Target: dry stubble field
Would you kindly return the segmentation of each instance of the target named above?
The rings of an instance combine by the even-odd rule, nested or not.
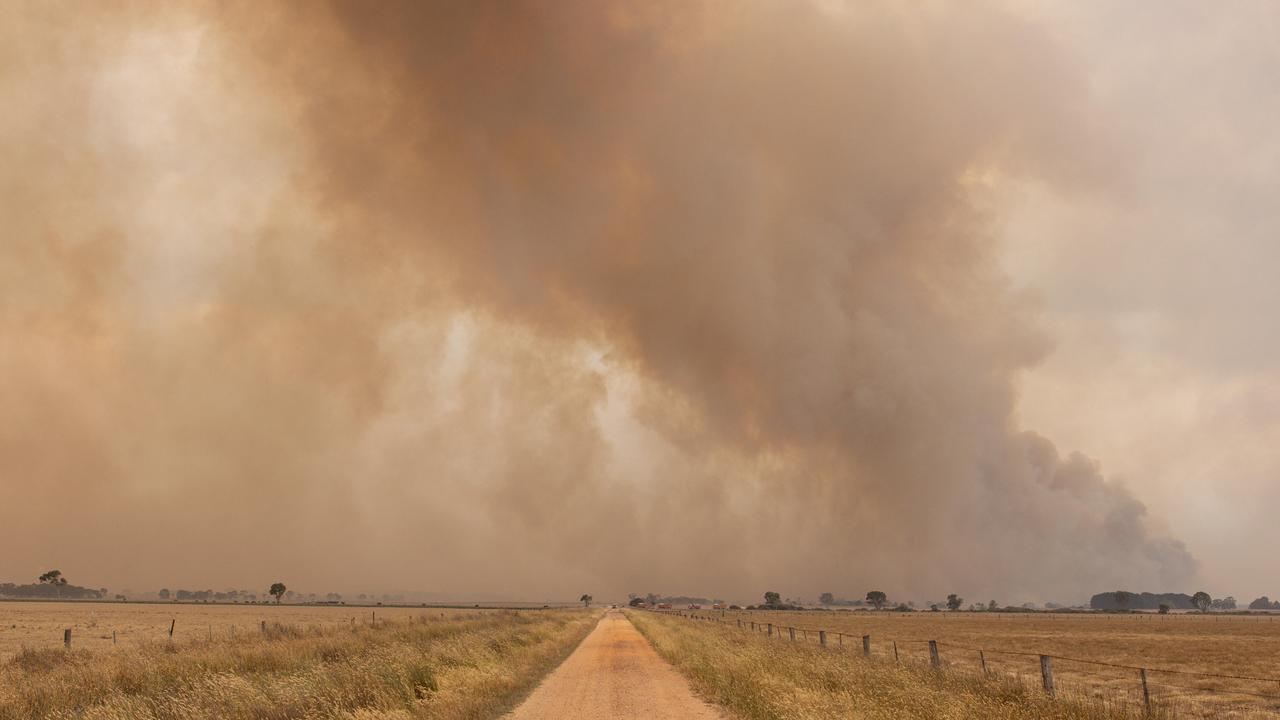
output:
[[[736,629],[736,621],[797,628],[797,641],[816,645],[818,628],[845,635],[829,637],[829,644],[860,655],[863,635],[871,635],[872,656],[892,660],[895,640],[903,662],[928,663],[928,639],[938,640],[944,665],[957,672],[977,675],[982,671],[977,650],[983,649],[990,672],[1022,679],[1030,687],[1040,686],[1039,653],[1149,669],[1149,686],[1156,703],[1176,708],[1181,716],[1268,717],[1280,716],[1280,682],[1245,681],[1166,673],[1157,670],[1280,678],[1280,617],[1184,614],[940,613],[832,612],[700,611],[694,613],[724,620]],[[1114,702],[1141,702],[1138,671],[1053,659],[1055,680],[1063,694]],[[780,630],[778,641],[790,636]]]
[[[23,648],[53,648],[62,646],[64,629],[71,629],[74,649],[101,650],[111,648],[113,630],[119,646],[168,640],[171,622],[174,628],[174,641],[181,641],[240,636],[246,633],[260,633],[261,622],[321,628],[368,624],[374,620],[402,621],[424,617],[456,618],[497,611],[483,608],[428,608],[401,606],[364,607],[360,606],[278,605],[167,603],[145,603],[0,601],[0,664]]]
[[[261,621],[307,627],[334,627],[355,624],[369,624],[374,618],[398,621],[425,616],[452,618],[492,611],[480,609],[442,609],[386,606],[373,608],[340,606],[158,603],[50,602],[0,601],[0,663],[15,655],[23,647],[36,649],[62,647],[64,629],[71,629],[74,649],[102,650],[111,648],[113,630],[119,645],[128,646],[143,642],[167,641],[171,622],[174,628],[174,640],[178,642],[259,633]]]
[[[595,624],[599,613],[585,610],[446,610],[419,608],[358,608],[49,603],[0,603],[0,620],[5,626],[6,657],[0,661],[0,720],[213,720],[270,720],[292,718],[367,720],[492,717],[509,707],[573,649]],[[73,647],[67,652],[61,642],[62,628],[73,627]],[[169,621],[179,622],[172,643],[168,637]],[[113,627],[121,643],[111,645]]]

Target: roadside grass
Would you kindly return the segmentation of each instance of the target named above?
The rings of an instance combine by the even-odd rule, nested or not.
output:
[[[965,673],[938,672],[924,664],[864,659],[858,654],[740,632],[736,627],[638,611],[627,611],[630,618],[660,654],[688,677],[698,692],[742,718],[753,720],[814,720],[839,717],[866,719],[993,719],[1033,718],[1051,720],[1114,720],[1142,717],[1134,707],[1069,696],[1055,700],[1013,679],[985,679]],[[1172,718],[1169,710],[1156,708],[1150,718]]]
[[[398,622],[340,628],[269,626],[266,635],[172,644],[153,642],[115,651],[25,649],[0,667],[0,720],[285,720],[293,718],[359,720],[469,719],[492,718],[506,710],[570,652],[595,625],[600,613],[581,610],[490,612],[441,620],[424,617]]]

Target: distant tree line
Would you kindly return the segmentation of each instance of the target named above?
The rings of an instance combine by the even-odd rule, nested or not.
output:
[[[860,599],[848,599],[836,597],[833,593],[825,592],[819,596],[819,603],[824,606],[837,607],[861,607],[869,604],[866,600]]]
[[[836,597],[833,593],[828,592],[820,593],[819,602],[823,607],[865,607],[870,606],[878,611],[890,606],[894,611],[907,612],[915,610],[915,602],[891,602],[886,593],[879,590],[872,590],[867,592],[863,599],[845,599]]]
[[[21,598],[62,599],[82,600],[89,599],[100,599],[107,596],[108,592],[106,588],[93,589],[70,584],[67,578],[58,570],[50,570],[37,577],[37,583],[22,585],[10,583],[0,583],[0,597]]]
[[[91,599],[100,599],[108,595],[103,589],[93,589],[70,584],[53,585],[45,584],[32,584],[20,585],[12,583],[0,583],[0,597],[17,598],[62,599],[78,600]]]
[[[633,605],[640,605],[634,600],[639,599],[645,604],[654,605],[668,603],[673,605],[684,605],[693,604],[708,605],[725,603],[719,599],[710,599],[702,597],[684,596],[666,596],[650,593],[643,595],[633,593],[629,595],[629,599]]]
[[[1236,598],[1229,596],[1215,599],[1208,592],[1198,591],[1190,595],[1183,593],[1169,593],[1157,594],[1145,592],[1140,593],[1119,590],[1110,592],[1096,594],[1091,598],[1090,607],[1099,610],[1123,611],[1136,610],[1157,610],[1163,614],[1172,610],[1197,610],[1201,612],[1218,611],[1232,611],[1238,608]],[[1273,604],[1265,596],[1249,604],[1249,609],[1280,609],[1280,603]]]
[[[853,601],[836,598],[833,593],[825,592],[820,595],[819,602],[825,607],[838,606],[871,607],[880,610],[892,604],[885,592],[877,590],[867,592],[865,599]],[[764,603],[747,607],[751,609],[786,610],[802,610],[807,609],[803,602],[790,598],[784,598],[777,591],[769,591],[764,594]],[[896,611],[915,611],[914,603],[898,603],[896,607],[891,608]]]
[[[164,588],[159,591],[158,595],[161,600],[173,600],[181,602],[251,602],[256,600],[257,596],[246,591],[234,590],[222,592],[216,592],[212,590],[193,590],[179,589],[174,591]]]
[[[1144,592],[1140,593],[1118,590],[1096,594],[1090,598],[1090,608],[1098,610],[1159,610],[1162,605],[1179,610],[1197,610],[1196,596],[1183,593],[1154,593]]]
[[[207,602],[254,603],[259,601],[259,595],[245,590],[230,590],[223,592],[216,592],[212,590],[187,590],[183,589],[173,590],[163,588],[157,592],[160,600],[171,600],[179,602]],[[331,592],[322,596],[315,593],[302,594],[288,589],[284,584],[278,582],[271,585],[263,594],[272,598],[278,603],[284,600],[299,602],[336,604],[344,601],[341,594]],[[362,601],[368,596],[359,595]]]

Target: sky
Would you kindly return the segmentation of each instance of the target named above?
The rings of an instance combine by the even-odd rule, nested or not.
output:
[[[1076,602],[1111,589],[1280,596],[1280,569],[1267,559],[1280,534],[1271,517],[1280,505],[1280,336],[1273,330],[1280,223],[1280,84],[1274,80],[1280,13],[1272,3],[961,3],[573,2],[152,4],[89,8],[15,2],[0,15],[0,475],[0,581],[25,581],[52,567],[93,588],[262,588],[279,579],[304,592],[428,592],[452,598],[553,599],[659,592],[751,599],[770,588],[790,597],[888,595],[925,602],[949,593],[1004,602]]]
[[[1122,479],[1197,554],[1203,585],[1240,598],[1275,593],[1276,573],[1268,558],[1280,535],[1269,519],[1280,504],[1280,461],[1275,450],[1280,433],[1280,347],[1271,308],[1280,307],[1280,287],[1271,279],[1280,259],[1280,134],[1272,120],[1280,110],[1280,86],[1271,75],[1280,51],[1268,37],[1280,28],[1280,15],[1270,3],[1239,2],[1215,8],[1192,2],[1153,5],[1045,4],[1057,36],[1081,59],[1097,110],[1130,146],[1129,191],[1082,202],[1024,188],[1006,200],[1004,261],[1016,283],[1035,292],[1043,306],[1042,324],[1054,337],[1054,351],[1021,380],[1020,418],[1067,447],[1083,449],[1101,460],[1108,475]]]

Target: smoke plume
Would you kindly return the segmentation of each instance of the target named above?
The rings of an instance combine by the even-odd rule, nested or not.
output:
[[[1031,299],[1014,293],[996,263],[985,187],[1027,181],[1067,195],[1123,188],[1124,150],[1089,118],[1088,90],[1042,28],[995,5],[903,10],[892,4],[565,2],[207,4],[77,9],[39,3],[5,10],[0,32],[0,210],[7,222],[0,248],[0,525],[3,580],[59,566],[75,581],[203,586],[293,580],[290,587],[408,589],[535,598],[661,590],[750,598],[761,592],[861,594],[874,584],[896,596],[954,591],[1011,598],[1077,598],[1103,588],[1182,589],[1196,568],[1181,544],[1153,529],[1142,504],[1089,460],[1017,427],[1015,380],[1049,351]]]

